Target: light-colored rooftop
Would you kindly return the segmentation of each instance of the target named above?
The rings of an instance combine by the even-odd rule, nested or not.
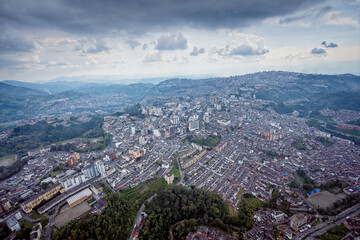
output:
[[[91,190],[89,188],[85,188],[85,189],[78,193],[72,196],[67,199],[68,204],[70,205],[82,198],[86,196],[87,197],[91,196],[92,194]]]

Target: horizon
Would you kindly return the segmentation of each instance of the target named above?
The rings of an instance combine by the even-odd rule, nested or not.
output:
[[[67,76],[61,76],[52,79],[40,81],[26,81],[11,79],[6,79],[0,80],[3,83],[7,81],[11,81],[28,83],[39,84],[43,84],[61,82],[71,83],[72,82],[86,83],[103,84],[121,84],[125,85],[145,83],[157,84],[167,80],[176,79],[202,80],[206,79],[217,78],[221,78],[238,77],[260,73],[278,72],[293,73],[301,74],[318,75],[327,75],[331,76],[344,75],[348,75],[360,76],[360,74],[348,73],[347,72],[330,74],[324,73],[307,72],[303,72],[280,70],[263,70],[265,71],[247,72],[249,73],[230,75],[223,75],[225,76],[207,74],[182,76],[181,75],[167,76],[156,76],[132,78],[131,76],[125,77],[121,77],[121,75],[89,75]]]

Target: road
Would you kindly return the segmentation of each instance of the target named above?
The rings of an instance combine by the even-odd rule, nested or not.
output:
[[[303,200],[305,202],[314,210],[319,218],[321,224],[323,222],[322,219],[321,215],[320,214],[317,210],[303,195],[303,184],[301,180],[300,179],[297,174],[294,174],[295,178],[296,178],[300,185],[300,196]]]
[[[59,210],[60,206],[61,206],[66,202],[64,201],[60,203],[62,204],[58,204],[55,209],[55,212],[51,215],[46,214],[46,217],[48,217],[49,221],[44,232],[44,240],[51,240],[52,229],[54,222],[54,220]],[[45,226],[41,226],[44,228],[45,228]]]
[[[340,213],[336,216],[332,217],[328,220],[313,227],[305,231],[299,235],[294,239],[298,240],[303,239],[308,235],[310,234],[310,236],[306,238],[307,240],[314,239],[312,236],[315,234],[318,235],[325,233],[327,230],[337,225],[339,225],[343,223],[346,219],[348,217],[352,218],[353,217],[359,214],[360,214],[360,203]]]
[[[145,207],[145,203],[143,203],[139,209],[135,218],[131,233],[129,239],[130,240],[132,240],[135,228],[140,222],[141,220],[141,211],[142,213]],[[153,198],[157,196],[157,193],[156,193],[145,201],[150,202]]]

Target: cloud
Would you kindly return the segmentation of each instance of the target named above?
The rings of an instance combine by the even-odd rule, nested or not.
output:
[[[97,41],[95,40],[94,44],[93,44],[89,47],[83,50],[83,54],[84,53],[94,54],[104,52],[109,52],[110,50],[110,48],[105,45],[102,41]]]
[[[216,53],[223,56],[234,56],[238,55],[242,56],[263,55],[269,52],[269,50],[268,49],[264,47],[264,39],[255,35],[251,34],[247,34],[236,32],[232,32],[228,35],[230,36],[228,43],[224,48],[216,49],[215,50]]]
[[[313,49],[312,49],[310,53],[316,55],[322,55],[326,54],[326,50],[325,50],[321,48],[315,48]]]
[[[97,65],[98,63],[98,61],[94,59],[92,59],[88,61],[85,61],[85,64],[89,66],[90,65]]]
[[[326,41],[324,41],[320,44],[326,48],[335,48],[339,46],[337,44],[332,42],[328,44],[327,45]]]
[[[136,47],[141,45],[141,43],[136,40],[132,39],[127,39],[126,38],[125,43],[129,45],[131,49],[135,49]]]
[[[298,15],[290,16],[283,18],[279,20],[279,24],[288,24],[298,22],[305,19],[312,18],[317,18],[322,16],[332,10],[332,7],[328,5],[325,6],[314,8],[311,10]]]
[[[271,17],[288,15],[315,5],[325,0],[304,0],[300,1],[288,0],[278,0],[274,1],[264,0],[226,0],[222,1],[210,0],[185,0],[181,1],[165,0],[154,0],[150,1],[142,0],[125,1],[111,0],[100,1],[96,0],[65,0],[61,1],[35,0],[13,0],[2,2],[0,10],[1,21],[4,25],[23,28],[57,30],[74,33],[108,33],[115,30],[138,33],[166,28],[170,29],[176,26],[187,26],[210,29],[231,28],[245,27]]]
[[[193,49],[190,53],[190,56],[197,56],[201,54],[205,53],[205,49],[203,48],[198,49],[197,47],[193,47]]]
[[[325,14],[322,19],[323,23],[328,25],[343,26],[347,26],[360,27],[360,25],[359,21],[351,17],[345,17],[341,15],[343,13],[340,11],[332,11]]]
[[[160,62],[162,61],[162,57],[160,52],[156,51],[153,51],[146,55],[143,61],[144,62]]]
[[[3,54],[7,53],[26,52],[31,52],[34,48],[34,43],[26,39],[19,34],[11,33],[7,32],[7,33],[2,32],[1,36],[0,37],[0,53]]]
[[[157,43],[155,47],[155,49],[160,50],[169,50],[186,49],[187,47],[187,39],[180,33],[176,33],[178,34],[162,35],[162,36],[158,38]]]

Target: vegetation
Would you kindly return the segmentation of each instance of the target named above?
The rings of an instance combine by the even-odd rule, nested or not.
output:
[[[323,234],[318,236],[321,240],[335,240],[342,239],[350,230],[346,228],[346,227],[342,225],[339,225],[329,229],[326,233]]]
[[[5,222],[1,222],[0,225],[0,239],[6,239],[6,237],[10,235],[11,231],[7,226]]]
[[[348,186],[348,184],[342,180],[336,179],[337,180],[332,180],[323,184],[322,184],[318,187],[323,190],[326,190],[335,194],[341,193],[343,189],[344,188]]]
[[[106,197],[108,204],[101,215],[86,215],[77,220],[72,221],[53,234],[52,238],[60,240],[69,239],[75,240],[98,239],[127,239],[131,230],[133,221],[138,210],[132,202],[126,199],[118,193],[112,193],[110,194],[106,194]]]
[[[25,154],[29,151],[36,148],[52,144],[61,141],[78,137],[82,137],[91,138],[100,137],[104,136],[104,132],[102,128],[103,120],[102,116],[97,116],[88,122],[72,124],[69,126],[59,125],[53,126],[44,120],[32,125],[29,124],[17,127],[13,131],[8,140],[4,143],[0,144],[0,156],[8,154],[16,153],[21,156]]]
[[[26,163],[27,163],[28,159],[27,158],[25,159],[20,159],[16,161],[10,166],[4,167],[6,166],[0,166],[0,181],[9,177],[19,172]]]
[[[360,202],[360,193],[355,193],[357,194],[353,194],[346,196],[346,198],[339,200],[335,202],[333,207],[331,207],[324,209],[319,209],[320,214],[324,215],[328,215],[333,216],[338,214],[344,210],[353,206]]]
[[[142,114],[142,109],[140,104],[138,103],[136,104],[135,104],[126,108],[124,112],[119,112],[119,111],[112,114],[112,116],[121,116],[125,114],[129,114],[129,116],[143,118],[145,118],[145,116],[146,115]]]
[[[333,142],[327,139],[328,138],[320,137],[316,137],[315,139],[321,143],[326,147],[333,145]]]
[[[111,139],[111,135],[106,133],[101,139],[96,141],[96,143],[92,144],[89,141],[86,148],[77,148],[77,147],[74,143],[70,143],[62,144],[52,145],[50,150],[53,151],[68,151],[83,152],[87,152],[100,150],[105,149],[108,144],[110,143]]]
[[[299,188],[300,186],[299,182],[295,179],[296,180],[294,180],[287,185],[291,188]]]
[[[315,188],[313,180],[308,176],[307,176],[305,171],[301,169],[298,169],[296,172],[298,176],[300,179],[300,180],[303,184],[303,189],[307,192],[313,190]]]
[[[221,136],[213,136],[209,135],[209,136],[205,138],[190,136],[187,137],[187,140],[191,142],[195,143],[199,145],[208,147],[210,149],[214,148],[217,144],[219,144],[221,140]]]
[[[282,211],[285,213],[289,215],[290,213],[290,202],[288,202],[280,192],[276,189],[273,190],[272,196],[269,202],[264,205],[264,207],[267,207],[273,209]],[[279,199],[281,202],[280,206],[279,204],[278,206],[277,202]]]
[[[177,160],[177,159],[175,156],[172,162],[173,167],[171,167],[173,168],[169,171],[174,174],[174,183],[176,183],[181,180],[181,176],[178,163]]]
[[[300,138],[295,141],[291,143],[291,146],[299,150],[307,150],[306,146],[305,145],[304,140],[301,138]]]
[[[243,232],[251,228],[255,211],[261,207],[262,203],[251,195],[243,198],[239,205],[239,211],[230,216],[227,203],[218,195],[213,192],[193,188],[189,189],[181,186],[169,185],[162,179],[158,179],[143,183],[135,187],[122,190],[121,193],[113,193],[109,191],[105,191],[108,205],[101,215],[87,215],[77,220],[74,220],[53,234],[52,239],[128,239],[136,213],[142,203],[146,202],[146,206],[145,210],[148,216],[144,226],[140,234],[140,239],[167,239],[171,227],[175,239],[182,239],[188,234],[189,230],[195,230],[198,225],[205,225],[219,228],[227,233],[231,233],[235,236],[241,236]],[[149,204],[145,200],[154,195],[156,192],[157,194]]]
[[[21,225],[21,231],[17,233],[16,237],[15,238],[16,240],[29,239],[30,239],[30,234],[32,230],[32,227],[36,224],[25,220],[24,220],[22,224]]]

